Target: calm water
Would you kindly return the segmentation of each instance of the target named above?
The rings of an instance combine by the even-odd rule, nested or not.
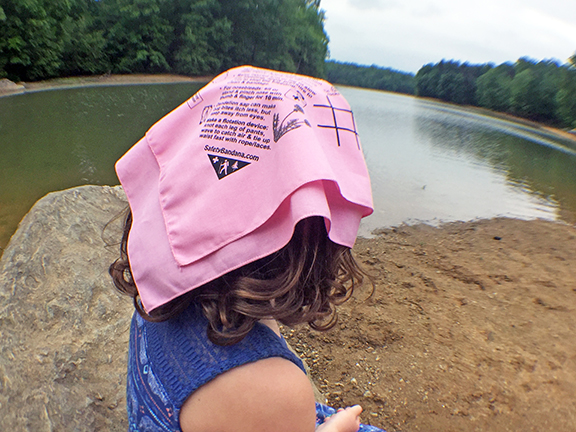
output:
[[[427,101],[408,96],[350,88],[340,88],[354,110],[372,182],[376,213],[363,221],[360,234],[367,235],[376,228],[407,223],[425,222],[431,224],[453,221],[504,216],[527,219],[535,218],[576,220],[576,144],[520,124],[482,115],[450,105]]]
[[[344,87],[340,89],[353,107],[372,180],[376,212],[362,224],[362,233],[366,235],[375,228],[422,221],[432,223],[499,216],[576,220],[576,148],[556,138],[519,124],[480,115],[451,106],[388,93]],[[19,221],[37,199],[49,192],[84,184],[118,184],[112,165],[153,123],[193,94],[200,86],[196,84],[181,84],[93,87],[47,91],[0,98],[0,247],[4,247]]]

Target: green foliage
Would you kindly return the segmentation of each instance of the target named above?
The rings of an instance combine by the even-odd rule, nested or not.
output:
[[[0,65],[3,75],[13,79],[36,79],[57,75],[61,62],[60,58],[63,50],[63,45],[61,41],[61,29],[58,25],[58,20],[65,16],[68,9],[68,2],[61,0],[1,0],[0,5],[6,18],[0,22]]]
[[[327,35],[324,30],[324,23],[325,17],[324,13],[320,8],[320,0],[308,0],[296,2],[295,12],[288,42],[288,51],[295,66],[293,72],[313,76],[324,78],[326,75],[326,65],[325,61],[328,53],[328,46],[329,40]]]
[[[15,80],[34,80],[62,75],[96,74],[105,72],[128,73],[145,73],[172,72],[195,75],[214,74],[230,67],[246,64],[324,77],[328,40],[324,28],[324,17],[319,0],[0,0],[0,76],[7,76]]]
[[[558,122],[557,114],[556,97],[559,88],[560,70],[558,65],[553,62],[543,61],[538,63],[525,59],[521,59],[514,65],[515,75],[510,87],[510,107],[512,112],[523,117],[539,121],[554,123]]]
[[[222,13],[232,21],[231,39],[233,44],[228,58],[224,65],[226,68],[243,64],[250,64],[256,66],[323,77],[324,73],[324,63],[327,53],[328,38],[323,29],[324,15],[319,8],[319,1],[301,0],[221,0]]]
[[[338,83],[437,98],[457,104],[476,105],[566,127],[576,127],[576,52],[563,67],[552,61],[537,62],[528,58],[521,58],[513,65],[472,65],[455,61],[443,61],[423,66],[416,75],[378,67],[327,61],[328,38],[324,30],[324,13],[320,8],[320,0],[0,0],[0,76],[15,80],[38,80],[58,76],[106,73],[157,73],[170,72],[192,75],[212,75],[231,67],[247,64],[319,77]]]
[[[98,10],[95,3],[91,0],[75,0],[72,4],[70,14],[62,19],[61,26],[63,31],[62,36],[63,49],[61,66],[59,72],[60,76],[104,73],[111,69],[106,51],[106,41],[104,37],[104,31],[98,28],[97,14]]]
[[[453,103],[475,105],[498,111],[507,112],[530,119],[558,126],[570,127],[576,118],[574,111],[574,74],[568,71],[576,72],[576,68],[570,63],[562,66],[553,61],[536,61],[526,58],[522,58],[513,64],[504,63],[496,67],[492,64],[476,65],[460,64],[454,61],[443,61],[437,64],[430,64],[421,68],[416,75],[416,95],[436,98]],[[576,53],[570,60],[576,62]]]
[[[173,35],[173,28],[168,20],[164,18],[162,8],[168,2],[165,0],[100,0],[102,7],[101,28],[105,29],[106,48],[113,72],[120,73],[128,73],[161,72],[170,70],[165,54],[172,41]]]
[[[208,0],[192,1],[180,0],[174,2],[175,9],[170,14],[176,18],[173,22],[175,38],[169,50],[169,61],[175,73],[194,75],[200,75],[212,73],[221,69],[224,61],[229,54],[231,46],[231,21],[226,17],[221,15],[221,9],[219,3],[214,0]]]
[[[567,127],[576,129],[576,67],[571,67],[573,68],[563,70],[560,84],[559,85],[559,89],[556,96],[557,110],[557,114],[564,124]],[[576,56],[574,56],[574,60],[576,60]]]
[[[424,97],[431,97],[438,98],[445,101],[459,104],[472,105],[476,105],[476,79],[487,70],[487,65],[470,65],[467,63],[461,64],[455,61],[443,61],[435,65],[430,64],[421,68],[416,75],[416,95]]]
[[[383,90],[409,94],[414,94],[414,75],[407,73],[378,67],[374,65],[370,66],[364,66],[351,63],[345,63],[333,61],[328,61],[326,64],[328,80],[333,83]]]
[[[510,104],[513,112],[521,116],[530,117],[534,115],[534,108],[537,95],[536,90],[535,74],[530,69],[524,68],[521,72],[517,73],[512,81],[510,89]]]
[[[478,78],[477,83],[477,89],[476,94],[478,105],[492,110],[505,112],[510,110],[510,92],[511,84],[514,74],[513,66],[507,63],[505,63],[497,67],[492,68]]]

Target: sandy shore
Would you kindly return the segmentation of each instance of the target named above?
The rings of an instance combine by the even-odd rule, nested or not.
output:
[[[576,227],[564,223],[494,219],[474,222],[446,224],[438,229],[423,225],[383,230],[375,239],[359,239],[355,248],[356,256],[375,278],[375,291],[369,299],[366,288],[341,308],[340,325],[323,335],[304,329],[286,332],[289,342],[306,358],[318,386],[333,406],[361,404],[364,408],[363,420],[391,431],[422,431],[433,432],[462,431],[576,431],[576,251]]]

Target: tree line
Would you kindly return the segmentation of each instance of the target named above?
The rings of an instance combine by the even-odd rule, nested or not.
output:
[[[451,60],[423,66],[415,75],[386,68],[331,61],[326,61],[329,41],[324,29],[324,14],[320,7],[320,0],[0,0],[0,77],[18,81],[32,81],[61,76],[90,75],[108,73],[171,73],[189,75],[213,75],[234,66],[246,64],[325,78],[334,83],[384,90],[435,98],[454,103],[479,106],[562,127],[576,128],[576,53],[565,66],[553,61],[536,61],[523,58],[514,63],[472,65]]]
[[[326,61],[326,68],[327,78],[329,82],[341,84],[408,94],[415,94],[415,84],[414,75],[410,73],[398,71],[390,68],[382,68],[375,65],[369,66],[364,66],[353,63],[348,63],[333,61]]]
[[[576,128],[576,53],[567,64],[561,65],[554,61],[536,61],[524,57],[513,63],[472,65],[455,61],[442,61],[436,64],[425,65],[415,75],[415,89],[418,96],[436,98],[453,103],[483,107],[493,110],[512,114],[532,120],[568,128]]]
[[[523,57],[514,63],[504,63],[497,66],[491,63],[475,65],[451,60],[423,66],[415,75],[391,69],[332,61],[328,61],[326,65],[328,80],[334,83],[397,92],[438,99],[455,104],[477,106],[565,128],[576,128],[576,53],[563,66],[555,61],[537,61]]]
[[[324,15],[320,7],[320,0],[0,0],[0,76],[16,81],[31,81],[61,76],[88,75],[108,73],[171,73],[191,75],[212,75],[232,67],[245,64],[321,77],[325,77],[325,60],[327,56],[328,38],[324,30]]]

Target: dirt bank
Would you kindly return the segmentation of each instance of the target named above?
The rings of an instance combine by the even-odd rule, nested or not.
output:
[[[58,78],[43,81],[33,82],[21,82],[16,84],[0,86],[0,97],[4,95],[49,89],[101,85],[145,84],[154,83],[198,82],[207,82],[211,80],[212,76],[196,77],[191,77],[179,75],[163,74],[157,74],[153,75],[147,74],[135,74],[117,75],[107,74],[104,75],[80,77]]]
[[[364,290],[342,308],[340,324],[332,331],[322,334],[303,329],[286,333],[291,344],[304,355],[311,367],[313,377],[333,406],[361,404],[364,408],[363,420],[391,431],[576,431],[576,227],[551,222],[496,219],[476,222],[448,224],[440,228],[418,226],[384,230],[377,238],[358,241],[354,254],[375,277],[375,291],[369,300]]]

